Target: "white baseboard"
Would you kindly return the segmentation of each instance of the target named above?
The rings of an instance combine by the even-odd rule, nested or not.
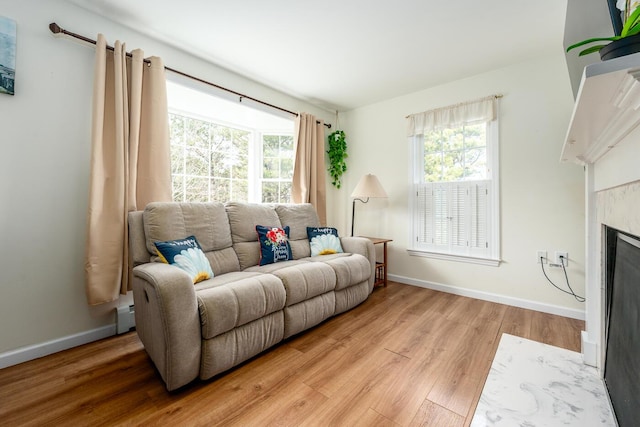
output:
[[[116,325],[112,324],[95,329],[37,344],[20,348],[0,354],[0,369],[42,357],[78,346],[102,339],[116,334]]]
[[[585,320],[585,314],[584,310],[579,310],[512,297],[486,292],[463,288],[421,280],[397,275],[389,274],[387,279],[397,282],[444,292],[462,296],[499,303],[532,310],[580,320]]]

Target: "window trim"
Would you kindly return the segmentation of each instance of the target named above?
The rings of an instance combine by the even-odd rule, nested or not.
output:
[[[407,251],[410,256],[417,256],[434,259],[463,262],[474,264],[497,267],[503,261],[500,259],[489,258],[473,256],[428,251],[421,249],[408,248]]]
[[[409,174],[410,184],[409,205],[411,220],[411,225],[409,229],[409,237],[410,247],[406,249],[410,256],[418,256],[436,259],[463,262],[491,266],[499,266],[501,262],[500,209],[499,148],[500,144],[499,135],[499,120],[497,119],[487,122],[486,141],[488,168],[487,180],[490,182],[489,186],[492,196],[490,200],[489,233],[490,250],[487,255],[479,256],[468,253],[463,254],[446,251],[440,251],[430,248],[418,247],[416,242],[417,236],[417,199],[415,195],[424,178],[424,168],[422,164],[424,152],[424,135],[420,134],[409,137],[410,151],[411,155],[409,161]]]

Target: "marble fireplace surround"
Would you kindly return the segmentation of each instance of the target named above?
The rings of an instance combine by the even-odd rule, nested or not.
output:
[[[619,187],[597,192],[597,218],[599,223],[610,226],[635,235],[640,235],[640,181],[636,181]]]
[[[595,199],[595,218],[592,232],[594,238],[588,239],[587,246],[588,258],[593,259],[593,268],[591,274],[587,273],[587,288],[592,300],[587,306],[587,335],[583,334],[583,355],[585,363],[598,367],[601,372],[604,365],[605,345],[604,336],[605,294],[604,265],[603,249],[605,242],[604,229],[605,225],[640,237],[640,180],[611,188],[593,192],[590,197]],[[640,143],[638,148],[640,153]]]
[[[584,362],[597,368],[602,376],[606,351],[605,334],[605,299],[604,295],[606,291],[604,257],[605,238],[604,227],[608,226],[633,235],[640,236],[640,124],[604,155],[593,162],[585,165],[586,207],[586,253],[585,278],[586,300],[585,311],[586,329],[582,334],[582,351]]]
[[[640,236],[640,52],[622,57],[590,64],[585,67],[561,155],[561,161],[576,163],[585,168],[585,313],[586,327],[581,336],[583,362],[596,368],[601,376],[605,353],[604,328],[604,300],[605,284],[603,267],[604,225],[609,226],[627,233]]]

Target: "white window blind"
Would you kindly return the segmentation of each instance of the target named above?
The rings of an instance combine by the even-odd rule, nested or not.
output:
[[[485,181],[477,183],[470,188],[471,211],[470,241],[469,245],[471,250],[481,250],[479,251],[489,250],[489,230],[490,226],[489,197],[489,182]]]
[[[420,248],[473,256],[490,256],[491,250],[489,239],[490,221],[489,202],[490,181],[440,183],[424,183],[417,186],[416,196],[417,228],[416,243]]]

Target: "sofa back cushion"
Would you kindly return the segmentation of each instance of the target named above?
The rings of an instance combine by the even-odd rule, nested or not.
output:
[[[232,247],[232,241],[230,227],[224,205],[220,203],[192,203],[152,202],[147,205],[143,213],[143,217],[147,251],[153,255],[157,254],[154,242],[180,239],[191,235],[195,236],[207,258],[215,275],[221,274],[233,271],[239,271],[240,265],[235,252]]]
[[[267,227],[283,227],[273,205],[235,202],[229,202],[225,205],[231,231],[232,242],[238,258],[241,270],[258,265],[260,261],[260,245],[256,228],[257,224]]]
[[[310,256],[311,252],[307,232],[307,227],[320,227],[320,222],[314,206],[308,203],[301,204],[280,204],[275,206],[275,210],[279,218],[282,225],[290,227],[289,240],[293,254],[293,259],[298,259]]]

